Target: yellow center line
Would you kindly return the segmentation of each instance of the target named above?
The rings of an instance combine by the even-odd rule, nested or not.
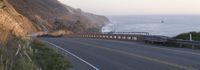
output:
[[[169,62],[154,58],[141,55],[133,53],[128,52],[115,49],[113,49],[105,47],[101,47],[95,44],[82,42],[78,41],[75,42],[83,45],[95,47],[103,49],[114,52],[116,52],[124,54],[135,57],[147,60],[152,61],[159,63],[168,65],[174,67],[186,70],[198,70],[198,69],[191,67],[184,66],[179,64]]]

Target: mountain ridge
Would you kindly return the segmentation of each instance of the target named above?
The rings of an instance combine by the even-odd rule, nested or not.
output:
[[[24,36],[30,33],[40,32],[45,31],[57,31],[62,30],[69,31],[72,33],[90,33],[101,32],[101,28],[106,24],[110,22],[109,19],[104,16],[97,15],[85,12],[79,9],[75,9],[69,6],[65,5],[61,3],[57,0],[1,0],[0,5],[0,25],[1,29],[5,29],[14,34],[18,36]]]

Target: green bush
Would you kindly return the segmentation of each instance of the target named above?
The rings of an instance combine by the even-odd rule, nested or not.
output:
[[[186,33],[183,33],[179,35],[178,35],[175,37],[173,38],[177,39],[190,40],[190,34],[192,34],[192,39],[196,41],[200,41],[200,32],[190,32]]]
[[[37,70],[37,66],[32,62],[26,59],[27,58],[20,57],[22,58],[18,58],[16,61],[12,70]]]
[[[6,44],[0,45],[0,54],[1,58],[0,63],[0,70],[38,70],[38,69],[37,65],[33,62],[30,60],[32,59],[28,57],[32,55],[31,53],[31,49],[29,45],[29,40],[22,39],[18,38],[14,38],[14,37],[13,35],[12,41],[8,41]]]
[[[183,33],[178,35],[173,38],[176,39],[181,39],[186,40],[190,40],[190,34],[192,34],[192,40],[196,41],[200,41],[200,32],[190,32],[186,33]],[[176,44],[172,44],[172,46],[184,48],[192,48],[192,47],[196,49],[200,49],[199,47],[200,47],[200,46],[195,46],[187,45],[181,45],[181,46]]]
[[[31,45],[34,51],[34,56],[32,56],[34,61],[38,65],[43,69],[41,70],[66,70],[66,69],[71,67],[70,62],[63,56],[59,54],[53,50],[47,47],[42,43],[38,41],[34,40],[32,44]]]

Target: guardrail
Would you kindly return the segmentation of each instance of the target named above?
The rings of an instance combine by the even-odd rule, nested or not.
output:
[[[102,39],[106,39],[121,40],[136,41],[140,41],[153,42],[151,43],[157,42],[164,43],[168,41],[169,37],[163,36],[148,35],[134,34],[67,34],[69,35],[64,35],[64,37],[79,38],[91,38]]]
[[[150,33],[146,32],[105,32],[102,34],[122,34],[135,35],[150,35]]]
[[[163,36],[149,35],[145,35],[129,34],[67,34],[69,35],[64,35],[64,37],[77,38],[88,38],[103,39],[118,40],[134,41],[148,42],[153,43],[167,44],[171,43],[175,44],[179,44],[180,46],[185,45],[191,45],[193,49],[196,45],[197,46],[199,47],[200,45],[200,41],[194,41],[184,40],[176,39],[172,39],[169,37]]]
[[[107,39],[120,40],[127,40],[138,41],[142,41],[144,37],[143,35],[135,35],[121,34],[67,34],[69,35],[64,35],[64,37],[78,38],[90,38],[103,39]]]
[[[193,46],[198,45],[200,46],[200,41],[196,41],[184,40],[176,39],[172,39],[168,41],[175,42],[180,44],[191,45],[195,45]]]

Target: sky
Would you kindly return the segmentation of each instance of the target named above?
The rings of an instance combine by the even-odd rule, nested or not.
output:
[[[84,11],[93,13],[103,15],[146,15],[163,14],[200,14],[200,0],[58,0],[65,4],[72,7],[76,8],[80,8]]]

